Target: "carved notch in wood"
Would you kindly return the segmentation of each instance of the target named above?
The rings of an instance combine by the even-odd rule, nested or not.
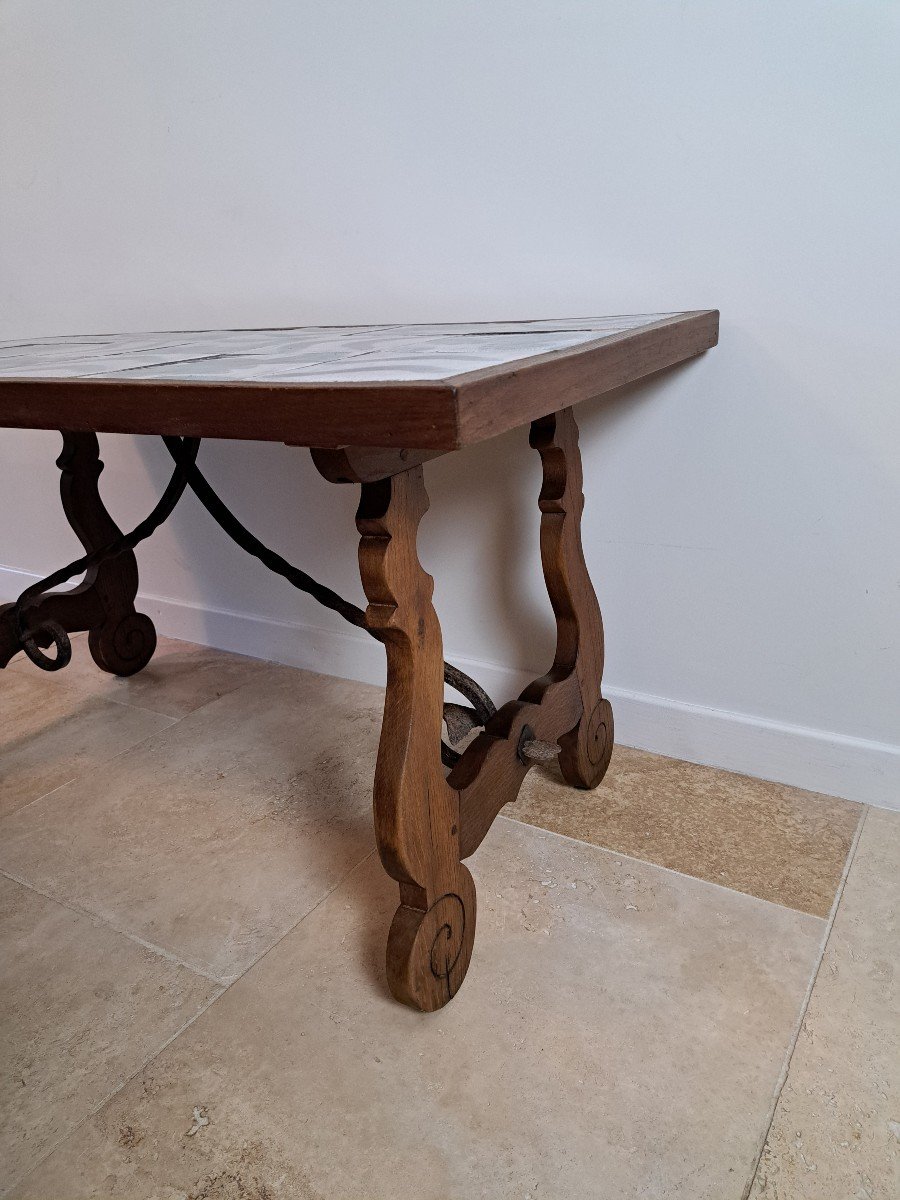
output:
[[[571,407],[532,423],[529,443],[540,452],[543,466],[543,483],[539,500],[541,512],[540,547],[545,580],[557,624],[557,648],[549,678],[554,679],[576,676],[584,712],[575,726],[560,737],[560,767],[567,783],[583,788],[597,787],[608,767],[613,747],[613,718],[611,706],[601,695],[601,680],[604,662],[604,640],[602,616],[584,558],[581,534],[581,520],[584,504],[581,458],[578,443],[578,428]]]
[[[156,647],[156,633],[151,619],[133,609],[138,586],[137,562],[132,551],[127,551],[89,570],[81,584],[67,592],[49,592],[36,598],[23,609],[23,628],[34,633],[34,641],[40,646],[50,645],[50,638],[40,630],[46,622],[54,622],[67,632],[89,631],[89,646],[94,662],[105,671],[122,676],[134,674],[148,663]],[[56,463],[61,472],[60,490],[64,513],[87,553],[100,548],[120,537],[120,531],[105,508],[99,494],[98,481],[103,468],[96,434],[63,431],[63,449]],[[5,666],[21,647],[16,632],[14,605],[0,606],[0,666]]]
[[[458,795],[446,782],[439,754],[443,703],[443,662],[441,629],[432,603],[433,581],[419,563],[416,546],[417,528],[428,507],[421,466],[378,482],[364,484],[357,519],[361,540],[358,559],[368,603],[366,624],[387,647],[387,691],[374,785],[375,829],[384,869],[400,883],[400,902],[390,930],[387,954],[388,982],[394,997],[426,1012],[442,1007],[456,994],[468,969],[475,932],[476,904],[474,882],[460,859]]]
[[[612,712],[600,691],[603,657],[602,620],[583,556],[580,531],[583,496],[577,429],[571,409],[533,423],[530,442],[542,456],[544,476],[540,498],[542,563],[557,626],[557,648],[552,668],[494,715],[445,778],[439,750],[443,704],[442,632],[432,603],[433,581],[419,563],[416,547],[417,528],[428,507],[421,465],[376,481],[363,482],[358,515],[361,575],[368,601],[365,624],[387,646],[387,690],[374,787],[376,834],[383,865],[400,884],[400,902],[390,930],[387,957],[389,987],[396,999],[427,1012],[442,1007],[456,994],[468,967],[474,939],[476,898],[473,881],[462,861],[479,846],[500,809],[515,798],[532,762],[519,752],[526,737],[560,745],[560,765],[567,781],[579,787],[596,787],[606,770],[612,749]],[[328,478],[326,452],[315,452],[316,465]],[[345,460],[332,459],[341,472],[361,473]],[[381,468],[398,464],[378,459]]]
[[[311,448],[310,453],[317,470],[329,481],[335,483],[353,483],[376,482],[384,478],[405,472],[416,466],[441,455],[443,451],[430,451],[377,447],[344,446],[336,448]]]
[[[532,763],[523,761],[517,751],[525,729],[542,741],[560,745],[559,763],[565,780],[574,786],[591,789],[599,784],[609,764],[613,745],[613,719],[610,705],[600,694],[603,663],[603,630],[600,612],[583,556],[580,527],[583,504],[581,466],[576,422],[570,408],[532,423],[530,444],[540,452],[543,465],[543,482],[539,504],[542,513],[540,539],[544,575],[557,623],[557,647],[551,669],[498,711],[451,771],[448,782],[459,793],[461,818],[461,854],[464,859],[475,851],[503,806],[514,800]]]

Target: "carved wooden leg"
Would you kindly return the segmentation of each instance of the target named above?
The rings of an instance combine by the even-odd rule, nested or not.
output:
[[[417,560],[416,530],[428,506],[421,466],[363,486],[357,522],[361,538],[359,555],[362,580],[369,603],[366,615],[367,626],[385,643],[387,654],[387,692],[374,789],[376,835],[384,867],[400,884],[400,904],[390,930],[387,954],[388,983],[395,998],[425,1012],[445,1005],[457,992],[469,966],[475,930],[476,905],[474,884],[466,867],[460,862],[458,793],[446,783],[440,758],[443,682],[442,642],[439,622],[432,604],[433,581]]]
[[[428,506],[420,465],[408,470],[404,452],[359,450],[353,459],[342,450],[314,450],[314,461],[325,478],[363,483],[358,517],[361,574],[369,603],[365,622],[387,647],[388,682],[375,782],[375,831],[384,867],[400,884],[400,903],[390,931],[387,960],[389,983],[395,998],[427,1012],[441,1007],[455,995],[469,966],[475,930],[475,891],[471,876],[460,860],[475,852],[502,806],[514,799],[533,760],[522,752],[528,740],[559,744],[561,768],[567,781],[579,787],[596,787],[609,764],[613,737],[612,711],[599,692],[603,665],[603,626],[581,547],[582,480],[576,425],[570,409],[533,423],[531,441],[543,458],[541,545],[545,576],[558,627],[557,646],[552,668],[494,714],[445,778],[440,761],[443,667],[440,628],[431,600],[434,583],[417,561],[416,529]],[[377,471],[395,471],[390,478],[373,479]]]
[[[613,716],[610,704],[600,695],[604,656],[603,628],[599,605],[585,564],[581,538],[581,517],[584,503],[578,430],[571,407],[532,423],[530,442],[540,453],[543,466],[543,483],[539,503],[542,514],[540,536],[541,554],[546,583],[557,622],[557,649],[551,676],[561,679],[575,672],[584,709],[577,725],[559,738],[561,771],[568,784],[588,789],[598,785],[608,767],[613,747]]]
[[[50,592],[40,596],[22,611],[25,631],[34,631],[37,644],[46,646],[50,641],[39,629],[44,622],[53,621],[68,632],[89,630],[89,648],[95,663],[107,672],[123,676],[134,674],[148,663],[156,647],[156,633],[151,619],[133,609],[139,581],[136,560],[129,550],[88,571],[82,583],[68,592]],[[63,450],[56,462],[61,471],[60,491],[63,507],[71,526],[88,553],[120,537],[120,531],[104,507],[97,485],[103,467],[95,434],[63,432]],[[5,666],[20,647],[15,628],[14,605],[0,606],[0,666]]]

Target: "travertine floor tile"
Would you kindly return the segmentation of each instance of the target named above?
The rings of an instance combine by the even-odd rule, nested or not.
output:
[[[215,985],[84,916],[0,876],[0,1011],[0,1191],[15,1183],[190,1019],[217,990]],[[69,1194],[65,1186],[53,1193],[57,1199]]]
[[[858,804],[782,785],[617,746],[606,778],[594,792],[577,791],[564,785],[556,765],[531,770],[517,801],[505,810],[510,817],[624,853],[819,916],[826,916],[830,911],[862,809]]]
[[[284,1197],[323,1200],[434,1200],[538,1198],[740,1200],[825,927],[823,921],[500,819],[472,863],[479,890],[479,931],[470,975],[450,1007],[428,1016],[399,1007],[386,996],[382,965],[385,933],[398,895],[373,856],[21,1186],[17,1197]],[[209,1122],[192,1136],[194,1106]]]
[[[72,661],[64,670],[50,674],[39,673],[35,667],[22,657],[15,660],[8,670],[20,673],[40,674],[48,689],[59,683],[88,695],[143,708],[174,717],[180,717],[266,674],[290,669],[262,661],[170,638],[160,637],[152,660],[139,674],[126,678],[115,677],[99,669],[90,657],[87,635],[72,636]]]
[[[870,810],[857,848],[753,1188],[752,1197],[779,1200],[895,1200],[900,1194],[900,814]]]
[[[89,774],[96,782],[98,769],[105,762],[154,733],[172,724],[172,719],[158,713],[128,708],[85,696],[78,689],[61,684],[48,686],[46,673],[35,670],[34,676],[8,671],[0,672],[0,818],[71,780]]]
[[[380,689],[287,669],[250,684],[202,708],[104,768],[101,776],[77,782],[0,821],[0,868],[63,901],[70,901],[172,952],[194,967],[226,981],[243,971],[372,849],[371,787],[383,699]]]

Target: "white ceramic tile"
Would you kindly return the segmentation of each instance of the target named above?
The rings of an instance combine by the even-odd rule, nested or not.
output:
[[[581,319],[460,324],[324,327],[258,330],[230,330],[137,334],[83,335],[0,343],[0,378],[82,378],[159,379],[236,382],[347,382],[437,379],[569,347],[651,324],[673,314],[646,314]]]

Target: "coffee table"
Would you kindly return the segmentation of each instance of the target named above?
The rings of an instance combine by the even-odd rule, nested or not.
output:
[[[61,495],[65,513],[87,552],[102,548],[121,533],[99,497],[99,432],[269,440],[310,448],[317,470],[331,482],[362,485],[357,518],[360,572],[368,603],[364,624],[387,648],[387,691],[374,782],[374,827],[384,868],[399,884],[400,902],[387,937],[388,984],[396,999],[424,1011],[439,1009],[456,994],[467,971],[475,939],[475,885],[464,861],[477,849],[503,805],[514,799],[540,747],[556,755],[565,780],[574,787],[594,788],[604,776],[613,746],[613,712],[601,693],[604,628],[581,545],[582,477],[574,406],[699,354],[718,342],[718,312],[704,310],[667,314],[442,325],[387,325],[66,336],[0,343],[0,426],[61,430]],[[441,758],[444,682],[441,630],[432,602],[433,581],[417,559],[417,528],[428,506],[422,471],[424,462],[526,423],[543,464],[540,540],[544,576],[557,625],[557,653],[548,671],[488,718],[447,772]],[[88,630],[91,655],[102,670],[125,675],[145,667],[157,643],[151,621],[135,610],[139,573],[130,550],[91,568],[75,589],[43,595],[17,618],[40,644],[49,620],[68,632]],[[22,632],[12,605],[0,607],[0,667],[22,648]]]

